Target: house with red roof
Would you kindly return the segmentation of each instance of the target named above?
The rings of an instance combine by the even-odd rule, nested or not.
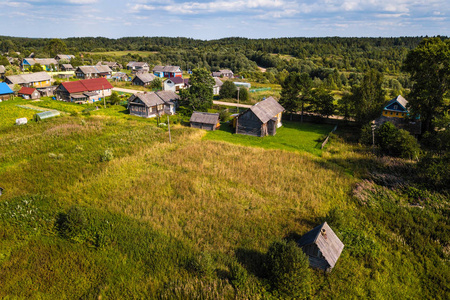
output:
[[[91,103],[103,100],[103,98],[111,95],[113,86],[104,78],[96,78],[92,79],[87,79],[76,81],[68,82],[64,82],[59,85],[56,90],[55,93],[58,100],[66,101],[70,102],[87,103]]]
[[[26,99],[39,99],[41,95],[40,95],[39,91],[35,88],[26,87],[22,87],[18,92],[18,96],[23,98]]]

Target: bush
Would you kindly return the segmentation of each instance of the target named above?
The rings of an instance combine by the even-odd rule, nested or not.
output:
[[[83,230],[86,224],[85,212],[81,209],[79,207],[73,206],[65,213],[61,213],[57,216],[56,223],[56,228],[59,233],[64,237],[73,238],[80,234]]]
[[[249,93],[247,89],[242,87],[241,89],[240,87],[239,94],[239,101],[244,102],[248,101],[249,97]]]
[[[113,152],[110,150],[109,149],[105,150],[105,151],[101,157],[101,161],[103,162],[107,161],[111,161],[114,157]]]
[[[224,122],[227,121],[230,116],[230,112],[229,114],[228,110],[223,110],[219,112],[219,117],[220,121]]]
[[[220,87],[219,95],[221,99],[232,98],[236,98],[237,93],[237,89],[235,84],[231,81],[230,80],[226,80],[223,84],[221,88]]]
[[[397,129],[391,122],[386,122],[380,126],[376,132],[376,143],[380,148],[383,154],[399,157],[412,159],[417,157],[420,152],[420,148],[418,143],[416,139],[412,136],[407,131],[402,129]]]
[[[214,271],[212,258],[210,254],[206,252],[204,252],[200,254],[200,255],[192,257],[188,260],[187,265],[187,269],[192,272],[197,274],[199,276],[210,277],[212,276]]]
[[[280,297],[286,299],[292,298],[299,299],[305,299],[310,297],[311,291],[310,280],[311,282],[311,277],[308,258],[294,241],[287,242],[283,241],[281,242],[274,242],[270,247],[267,254],[266,268],[267,268],[271,286],[274,288]]]

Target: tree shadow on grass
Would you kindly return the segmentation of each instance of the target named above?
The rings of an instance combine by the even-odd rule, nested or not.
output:
[[[265,267],[266,256],[265,254],[255,250],[240,248],[238,248],[235,252],[236,257],[238,261],[242,264],[249,273],[251,273],[257,277],[262,278],[267,277],[267,273]]]

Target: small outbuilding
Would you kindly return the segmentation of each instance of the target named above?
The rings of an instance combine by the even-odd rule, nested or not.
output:
[[[26,99],[39,99],[41,96],[40,92],[36,89],[34,88],[24,87],[23,87],[19,90],[18,95],[18,96],[23,98]]]
[[[276,129],[282,126],[281,120],[284,109],[273,97],[270,97],[257,103],[236,117],[234,123],[236,129],[236,133],[261,137],[269,135],[276,135]]]
[[[220,127],[219,117],[219,113],[196,112],[195,112],[194,111],[190,119],[190,127],[208,130],[214,131]]]
[[[298,244],[309,258],[309,262],[311,267],[324,270],[328,272],[332,270],[340,256],[344,247],[344,245],[325,221],[324,223],[316,227],[304,235],[298,242]]]
[[[0,85],[0,100],[8,100],[14,95],[14,91],[9,87],[7,83],[1,82]]]

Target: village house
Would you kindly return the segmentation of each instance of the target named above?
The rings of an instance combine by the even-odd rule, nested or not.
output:
[[[213,87],[213,94],[215,95],[219,95],[221,87],[222,87],[223,83],[223,81],[218,77],[214,77],[215,83]]]
[[[75,74],[77,78],[87,79],[96,78],[110,78],[112,75],[112,70],[107,66],[80,66],[76,69]]]
[[[26,99],[38,99],[42,96],[41,95],[37,89],[33,88],[26,87],[22,87],[18,92],[18,96],[23,98]]]
[[[234,77],[234,73],[231,70],[225,69],[221,70],[220,70],[216,72],[213,72],[212,75],[214,77],[221,77],[232,78]]]
[[[185,79],[181,77],[171,77],[164,81],[163,85],[163,89],[166,91],[171,91],[175,92],[181,90],[181,89],[185,89],[189,87],[189,79]]]
[[[300,238],[298,245],[309,258],[309,263],[311,267],[321,269],[328,272],[332,270],[340,256],[344,247],[344,245],[325,221],[324,223],[316,227]]]
[[[31,69],[35,64],[37,64],[41,65],[43,71],[56,71],[58,67],[58,62],[53,58],[24,58],[21,63],[20,66],[23,71]]]
[[[99,66],[103,65],[107,66],[111,69],[117,71],[122,69],[123,68],[122,65],[116,62],[104,61],[100,61],[95,65]]]
[[[159,116],[166,114],[172,115],[175,114],[178,105],[179,97],[176,93],[169,91],[158,91],[156,92],[152,92],[138,93],[131,96],[128,100],[128,108],[131,115],[139,116],[149,118]]]
[[[28,87],[40,88],[49,87],[51,84],[51,77],[45,72],[38,72],[34,73],[17,75],[14,75],[6,76],[5,82],[8,84],[23,86]]]
[[[127,69],[130,70],[134,71],[134,72],[138,71],[142,71],[149,72],[150,70],[148,63],[144,62],[140,62],[132,61],[127,64]]]
[[[111,78],[115,81],[131,81],[131,79],[128,75],[128,74],[122,72],[118,72],[114,74],[113,74]]]
[[[104,78],[96,78],[92,79],[87,79],[76,81],[68,82],[64,82],[60,84],[57,88],[55,92],[57,99],[70,102],[91,103],[102,100],[106,97],[111,96],[113,86]]]
[[[133,85],[146,86],[150,85],[151,83],[156,77],[154,74],[148,73],[137,73],[133,79],[132,82]]]
[[[4,79],[4,76],[6,72],[6,70],[5,66],[1,65],[0,66],[0,78],[3,79]]]
[[[257,103],[239,115],[234,120],[235,132],[238,134],[242,134],[263,137],[269,135],[276,135],[276,129],[282,126],[281,120],[284,109],[273,97],[270,97]]]
[[[2,82],[0,84],[0,100],[4,101],[5,100],[9,100],[14,93],[11,89],[6,83]]]
[[[182,77],[182,71],[180,67],[178,66],[160,66],[158,65],[154,67],[152,71],[154,75],[161,78],[164,77],[170,78],[171,77]]]
[[[55,58],[55,61],[56,59],[59,63],[60,60],[69,62],[76,57],[74,55],[62,54],[57,54]]]
[[[213,131],[219,128],[220,126],[219,117],[219,113],[196,112],[195,112],[194,111],[190,119],[190,127],[208,130]]]
[[[75,70],[73,66],[70,64],[62,64],[60,68],[62,72],[63,71],[73,71]]]
[[[420,119],[412,119],[408,118],[409,112],[407,108],[408,102],[405,98],[399,95],[388,102],[386,106],[383,109],[381,116],[374,121],[377,128],[386,122],[389,122],[396,126],[397,128],[406,130],[412,135],[418,137],[421,133],[421,123]]]

